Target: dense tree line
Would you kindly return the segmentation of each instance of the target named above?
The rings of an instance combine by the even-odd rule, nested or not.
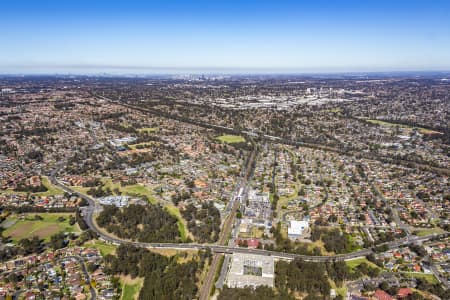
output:
[[[50,238],[49,246],[54,250],[60,249],[64,247],[68,244],[68,239],[67,241],[65,235],[63,232],[52,235]]]
[[[13,258],[20,254],[24,254],[22,249],[19,247],[15,247],[3,247],[3,249],[0,249],[0,262],[3,262]]]
[[[425,249],[422,245],[414,244],[410,245],[409,246],[410,250],[413,251],[418,254],[419,257],[424,257],[428,254],[427,253]]]
[[[97,122],[100,122],[104,120],[111,119],[115,120],[119,119],[125,115],[125,113],[123,112],[113,112],[115,113],[111,113],[93,114],[93,120]]]
[[[425,280],[419,279],[416,281],[418,282],[417,289],[422,291],[426,291],[435,295],[436,295],[442,299],[450,299],[450,289],[444,289],[442,285],[440,284],[432,284]]]
[[[77,241],[76,240],[77,245],[82,245],[86,242],[90,240],[95,239],[99,237],[97,233],[95,231],[88,229],[90,230],[86,230],[81,233]]]
[[[350,235],[344,232],[337,228],[331,229],[332,230],[321,228],[318,226],[313,226],[311,233],[311,240],[316,241],[320,239],[324,242],[325,249],[329,252],[333,252],[337,254],[347,253],[351,252],[355,250],[355,245],[351,242]]]
[[[44,154],[39,150],[30,150],[30,151],[26,153],[26,157],[30,159],[30,160],[34,160],[38,162],[42,162],[44,157]]]
[[[317,299],[315,300],[325,299],[329,296],[331,287],[328,278],[326,266],[321,263],[311,262],[307,262],[297,259],[290,262],[280,261],[276,264],[275,286],[278,290],[292,295],[297,292],[308,293],[308,296],[304,299]]]
[[[123,244],[118,247],[115,256],[111,255],[105,256],[105,272],[109,274],[124,274],[133,277],[139,276],[144,278],[144,282],[138,298],[144,300],[149,299],[193,299],[197,296],[196,275],[205,259],[205,255],[200,255],[200,262],[196,260],[191,260],[181,264],[177,263],[176,257],[167,257],[153,253],[145,249]]]
[[[17,131],[16,134],[24,136],[45,136],[43,135],[54,133],[58,131],[58,128],[51,128],[47,126],[43,127],[37,127],[30,129],[22,129]]]
[[[261,286],[254,288],[250,287],[242,288],[229,288],[225,286],[218,297],[218,300],[261,300],[284,299],[296,299],[285,295],[287,297],[280,297],[280,295],[276,295],[273,289],[269,287],[265,286]]]
[[[68,212],[73,212],[77,209],[73,207],[60,207],[48,208],[29,205],[24,205],[26,206],[3,206],[2,209],[6,211],[13,212],[18,213],[16,214],[27,213],[47,213]]]
[[[77,210],[76,212],[75,219],[79,226],[82,231],[89,229],[89,227],[82,216],[80,210]]]
[[[31,238],[24,238],[20,240],[19,240],[18,244],[23,250],[25,255],[31,254],[34,253],[40,253],[42,250],[44,245],[43,244],[43,240],[37,237],[38,236],[34,236]]]
[[[23,238],[18,241],[17,246],[11,247],[4,247],[0,252],[0,261],[4,261],[10,259],[19,255],[29,255],[35,253],[40,253],[45,250],[46,247],[50,247],[54,250],[62,248],[66,246],[70,240],[76,239],[76,234],[71,233],[66,236],[63,232],[52,235],[50,238],[50,241],[46,244],[43,240],[36,236],[29,238]]]
[[[117,131],[126,133],[135,134],[137,133],[137,130],[134,128],[130,126],[124,126],[115,122],[113,123],[106,123],[106,127],[110,129],[116,130]]]
[[[177,192],[176,194],[172,195],[171,199],[175,206],[178,206],[179,203],[190,198],[191,197],[191,193],[186,191],[184,192]],[[193,181],[188,181],[188,182],[185,179],[185,184],[186,182],[189,183],[189,184],[192,182],[193,185]],[[186,185],[190,186],[188,184]]]
[[[195,278],[198,268],[198,263],[195,261],[191,261],[181,264],[173,263],[163,272],[152,272],[145,277],[143,287],[140,292],[139,299],[143,300],[150,299],[194,299],[197,293],[197,287],[195,283]]]
[[[219,211],[211,201],[207,203],[203,203],[201,208],[197,209],[192,203],[188,205],[185,210],[181,211],[182,215],[186,220],[188,224],[189,231],[193,234],[200,243],[209,242],[216,242],[219,237],[221,220]]]
[[[102,186],[97,186],[99,187],[94,187],[90,188],[87,192],[87,194],[93,197],[98,198],[112,195],[113,194],[111,190],[112,189],[107,188],[105,189],[104,190]]]
[[[367,276],[371,278],[377,277],[380,273],[380,269],[376,267],[371,266],[365,262],[362,263],[352,269],[343,261],[336,261],[334,262],[330,262],[326,263],[326,267],[327,273],[330,279],[334,281],[338,287],[341,287],[345,280],[356,280],[363,276]]]
[[[120,238],[137,240],[141,242],[180,242],[180,237],[177,224],[177,219],[171,215],[159,205],[138,205],[132,204],[127,207],[120,209],[114,206],[106,205],[97,218],[98,225],[105,228],[109,232],[114,234]]]
[[[42,184],[41,184],[38,186],[34,186],[27,184],[24,182],[20,182],[14,189],[14,191],[18,192],[35,193],[42,192],[46,192],[48,189]]]
[[[54,108],[58,110],[64,110],[64,111],[73,109],[75,106],[75,104],[74,103],[66,102],[62,102],[54,104]]]
[[[85,187],[96,187],[102,185],[103,185],[103,184],[100,178],[94,178],[90,179],[82,183],[82,186]]]

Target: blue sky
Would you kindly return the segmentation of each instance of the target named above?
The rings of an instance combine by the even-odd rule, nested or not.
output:
[[[91,72],[122,72],[137,73],[197,70],[203,71],[286,72],[394,71],[413,70],[450,70],[450,1],[430,0],[414,1],[391,0],[327,1],[264,1],[217,1],[94,1],[40,1],[2,0],[0,4],[0,73]]]

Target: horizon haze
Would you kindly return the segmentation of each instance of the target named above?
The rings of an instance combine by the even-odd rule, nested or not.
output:
[[[450,71],[450,3],[446,1],[363,1],[313,1],[287,1],[282,4],[271,1],[223,1],[217,2],[197,1],[193,3],[182,1],[77,1],[65,2],[51,1],[17,1],[0,4],[0,26],[4,43],[0,50],[0,74],[24,74],[62,73],[93,74],[97,73],[132,74],[197,72],[236,73],[312,73],[414,71]]]

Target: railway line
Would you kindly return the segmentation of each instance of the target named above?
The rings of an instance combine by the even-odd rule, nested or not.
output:
[[[158,249],[195,250],[203,250],[210,249],[214,254],[210,269],[200,291],[200,299],[205,300],[209,298],[209,293],[211,289],[218,264],[220,255],[225,254],[242,253],[263,255],[286,260],[300,259],[306,261],[321,263],[324,262],[343,261],[366,256],[374,253],[374,249],[365,248],[355,252],[344,254],[328,256],[315,256],[247,248],[225,245],[234,223],[236,212],[241,202],[240,196],[235,195],[234,200],[227,218],[224,222],[222,228],[221,236],[216,244],[178,243],[146,243],[119,239],[109,235],[99,228],[94,221],[96,205],[96,201],[89,196],[74,190],[56,178],[58,173],[64,167],[64,163],[60,163],[56,167],[50,174],[50,179],[52,183],[67,192],[78,196],[87,201],[89,205],[81,209],[84,219],[89,228],[98,234],[99,238],[103,241],[117,245],[124,244],[132,244],[138,247]],[[389,249],[448,236],[448,231],[443,234],[434,234],[421,237],[409,235],[407,237],[383,244]],[[163,113],[162,116],[180,121],[189,123],[207,128],[236,133],[233,128],[209,124],[191,120],[185,120]],[[238,190],[242,189],[246,190],[247,185],[251,171],[251,166],[256,154],[253,150],[246,166],[246,170],[245,174],[237,185]],[[266,135],[257,135],[257,137],[279,143],[301,146],[323,147],[318,145],[312,145],[299,142],[288,141],[282,138]],[[130,108],[154,114],[161,114],[161,112],[144,108],[140,108],[129,104],[102,97],[105,100],[113,102],[124,106]],[[242,131],[238,133],[246,134],[250,137],[256,136],[253,132]],[[245,199],[246,192],[243,193]]]

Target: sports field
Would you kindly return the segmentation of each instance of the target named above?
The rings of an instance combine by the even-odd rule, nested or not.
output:
[[[139,132],[141,132],[152,133],[156,132],[160,129],[157,127],[145,127],[147,128],[142,128],[136,130]]]
[[[403,124],[400,124],[383,121],[374,119],[367,119],[366,121],[370,123],[382,126],[389,127],[396,127],[405,128],[411,130],[415,128],[421,133],[426,135],[435,134],[443,134],[440,132],[436,131],[420,127],[415,127]]]
[[[29,238],[36,236],[47,241],[49,240],[52,235],[62,232],[81,232],[77,224],[71,225],[69,223],[69,219],[70,213],[31,213],[27,214],[26,213],[24,218],[19,218],[19,216],[15,215],[10,216],[7,220],[12,221],[13,224],[3,232],[3,236],[7,237],[10,236],[14,242],[16,242],[24,238]],[[44,219],[40,220],[35,219],[35,214],[40,216]],[[66,219],[63,221],[58,221],[59,216]]]
[[[136,144],[128,145],[130,149],[135,150],[139,148],[140,146],[142,150],[144,148],[149,148],[153,145],[155,145],[155,142],[143,142],[145,143],[140,143]]]
[[[245,138],[241,136],[235,135],[222,135],[215,138],[224,143],[231,144],[236,143],[240,143],[245,142]]]
[[[438,227],[434,228],[424,229],[421,229],[414,231],[414,235],[415,234],[418,236],[425,236],[433,234],[441,234],[445,232],[444,230]]]

